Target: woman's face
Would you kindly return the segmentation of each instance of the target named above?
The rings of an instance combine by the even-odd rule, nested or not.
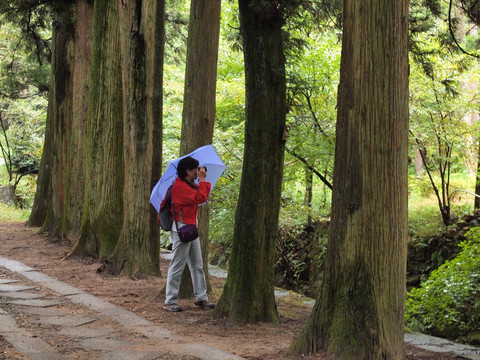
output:
[[[192,169],[189,169],[185,172],[187,172],[186,180],[192,181],[196,179],[198,176],[198,169],[196,168]]]

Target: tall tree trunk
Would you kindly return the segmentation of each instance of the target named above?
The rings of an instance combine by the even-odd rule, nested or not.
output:
[[[187,54],[185,80],[184,102],[182,118],[182,130],[180,152],[184,155],[202,146],[212,143],[215,118],[216,102],[216,82],[219,36],[221,0],[192,0],[191,4],[187,48]],[[198,221],[199,235],[202,249],[203,265],[207,283],[207,289],[211,289],[208,273],[209,219],[209,205],[204,205],[199,208]],[[182,277],[179,298],[188,298],[193,296],[193,289],[189,272],[187,265]]]
[[[292,345],[291,351],[309,353],[323,350],[339,359],[404,359],[403,318],[405,291],[407,223],[408,63],[407,52],[408,8],[406,0],[392,2],[388,0],[369,1],[344,0],[344,26],[340,83],[339,87],[332,217],[327,256],[325,280],[309,321]]]
[[[156,213],[149,202],[154,168],[160,168],[158,154],[161,147],[161,136],[157,137],[162,124],[162,77],[164,32],[163,34],[164,1],[148,1],[130,0],[123,2],[120,11],[119,33],[121,34],[121,50],[123,81],[124,127],[124,176],[125,186],[123,208],[123,226],[115,253],[109,260],[113,265],[112,272],[117,273],[122,271],[127,275],[159,274],[159,226],[155,223]]]
[[[275,247],[278,234],[278,226],[284,155],[284,137],[286,110],[285,60],[283,52],[282,35],[283,17],[275,3],[268,2],[252,7],[250,0],[239,0],[240,18],[240,29],[243,41],[246,83],[246,113],[244,159],[238,204],[236,211],[233,244],[229,265],[229,271],[224,290],[216,309],[216,314],[228,317],[232,322],[241,323],[263,321],[278,322],[273,286]]]
[[[61,236],[68,238],[76,238],[80,230],[82,220],[85,182],[84,167],[85,162],[84,153],[84,149],[88,112],[89,80],[91,56],[91,47],[93,12],[93,3],[88,0],[76,0],[76,9],[74,63],[72,108],[73,112],[68,130],[67,149],[68,158],[66,170],[66,176],[64,206],[62,217],[62,227]]]
[[[40,167],[36,194],[32,211],[28,223],[33,226],[42,226],[43,230],[54,236],[61,235],[60,224],[63,216],[65,192],[68,145],[68,129],[72,120],[73,57],[74,41],[74,28],[73,23],[74,9],[71,5],[67,4],[62,6],[55,7],[54,12],[52,51],[53,55],[52,60],[48,111],[44,150]]]
[[[123,105],[121,59],[119,55],[121,50],[120,43],[118,1],[114,0],[94,1],[93,39],[92,44],[92,62],[90,76],[90,92],[87,131],[87,137],[85,147],[85,191],[84,210],[80,235],[75,250],[77,254],[89,254],[101,257],[111,255],[117,244],[123,221],[124,160],[123,155]]]

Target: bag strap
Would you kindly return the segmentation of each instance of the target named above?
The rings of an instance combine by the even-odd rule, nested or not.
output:
[[[177,218],[174,206],[173,197],[171,193],[171,206],[173,211],[174,219],[177,231],[178,231],[178,227]],[[183,218],[181,214],[181,209],[179,212],[180,219],[183,223]]]

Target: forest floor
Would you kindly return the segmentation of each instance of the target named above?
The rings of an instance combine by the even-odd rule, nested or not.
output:
[[[287,296],[277,298],[277,306],[280,319],[279,324],[268,324],[264,323],[241,326],[233,326],[213,317],[210,311],[199,310],[194,308],[192,300],[182,300],[178,303],[185,310],[178,313],[170,313],[162,310],[164,296],[161,292],[165,285],[168,261],[161,259],[162,276],[137,279],[121,276],[110,276],[98,271],[101,264],[93,259],[73,257],[66,260],[61,260],[72,247],[72,243],[55,240],[38,233],[38,229],[29,227],[19,222],[0,222],[0,256],[21,262],[55,279],[91,294],[103,300],[130,311],[185,338],[195,337],[197,341],[248,359],[328,359],[321,354],[287,357],[286,352],[294,337],[302,329],[308,318],[312,308],[308,298],[292,293]],[[420,359],[429,360],[438,359],[447,360],[463,358],[453,354],[433,352],[405,343],[407,359]],[[0,336],[0,359],[24,359],[18,351]],[[224,279],[211,276],[210,280],[213,290],[209,297],[212,302],[217,302],[223,287]]]

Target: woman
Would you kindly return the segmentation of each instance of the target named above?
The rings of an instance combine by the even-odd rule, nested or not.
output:
[[[203,269],[203,265],[200,241],[198,237],[193,241],[186,243],[181,242],[178,235],[176,225],[174,220],[171,233],[173,258],[168,269],[166,292],[166,298],[163,309],[168,311],[177,312],[183,310],[178,304],[178,293],[183,272],[186,262],[190,269],[195,298],[194,304],[197,308],[212,309],[216,306],[209,302],[206,294],[207,290],[205,275]],[[205,167],[198,168],[199,162],[195,159],[191,157],[185,157],[178,162],[177,169],[177,177],[172,188],[171,192],[178,228],[180,228],[186,224],[196,224],[198,205],[206,201],[210,192],[211,184],[205,181],[207,175]],[[197,186],[194,181],[198,176],[199,182]]]

